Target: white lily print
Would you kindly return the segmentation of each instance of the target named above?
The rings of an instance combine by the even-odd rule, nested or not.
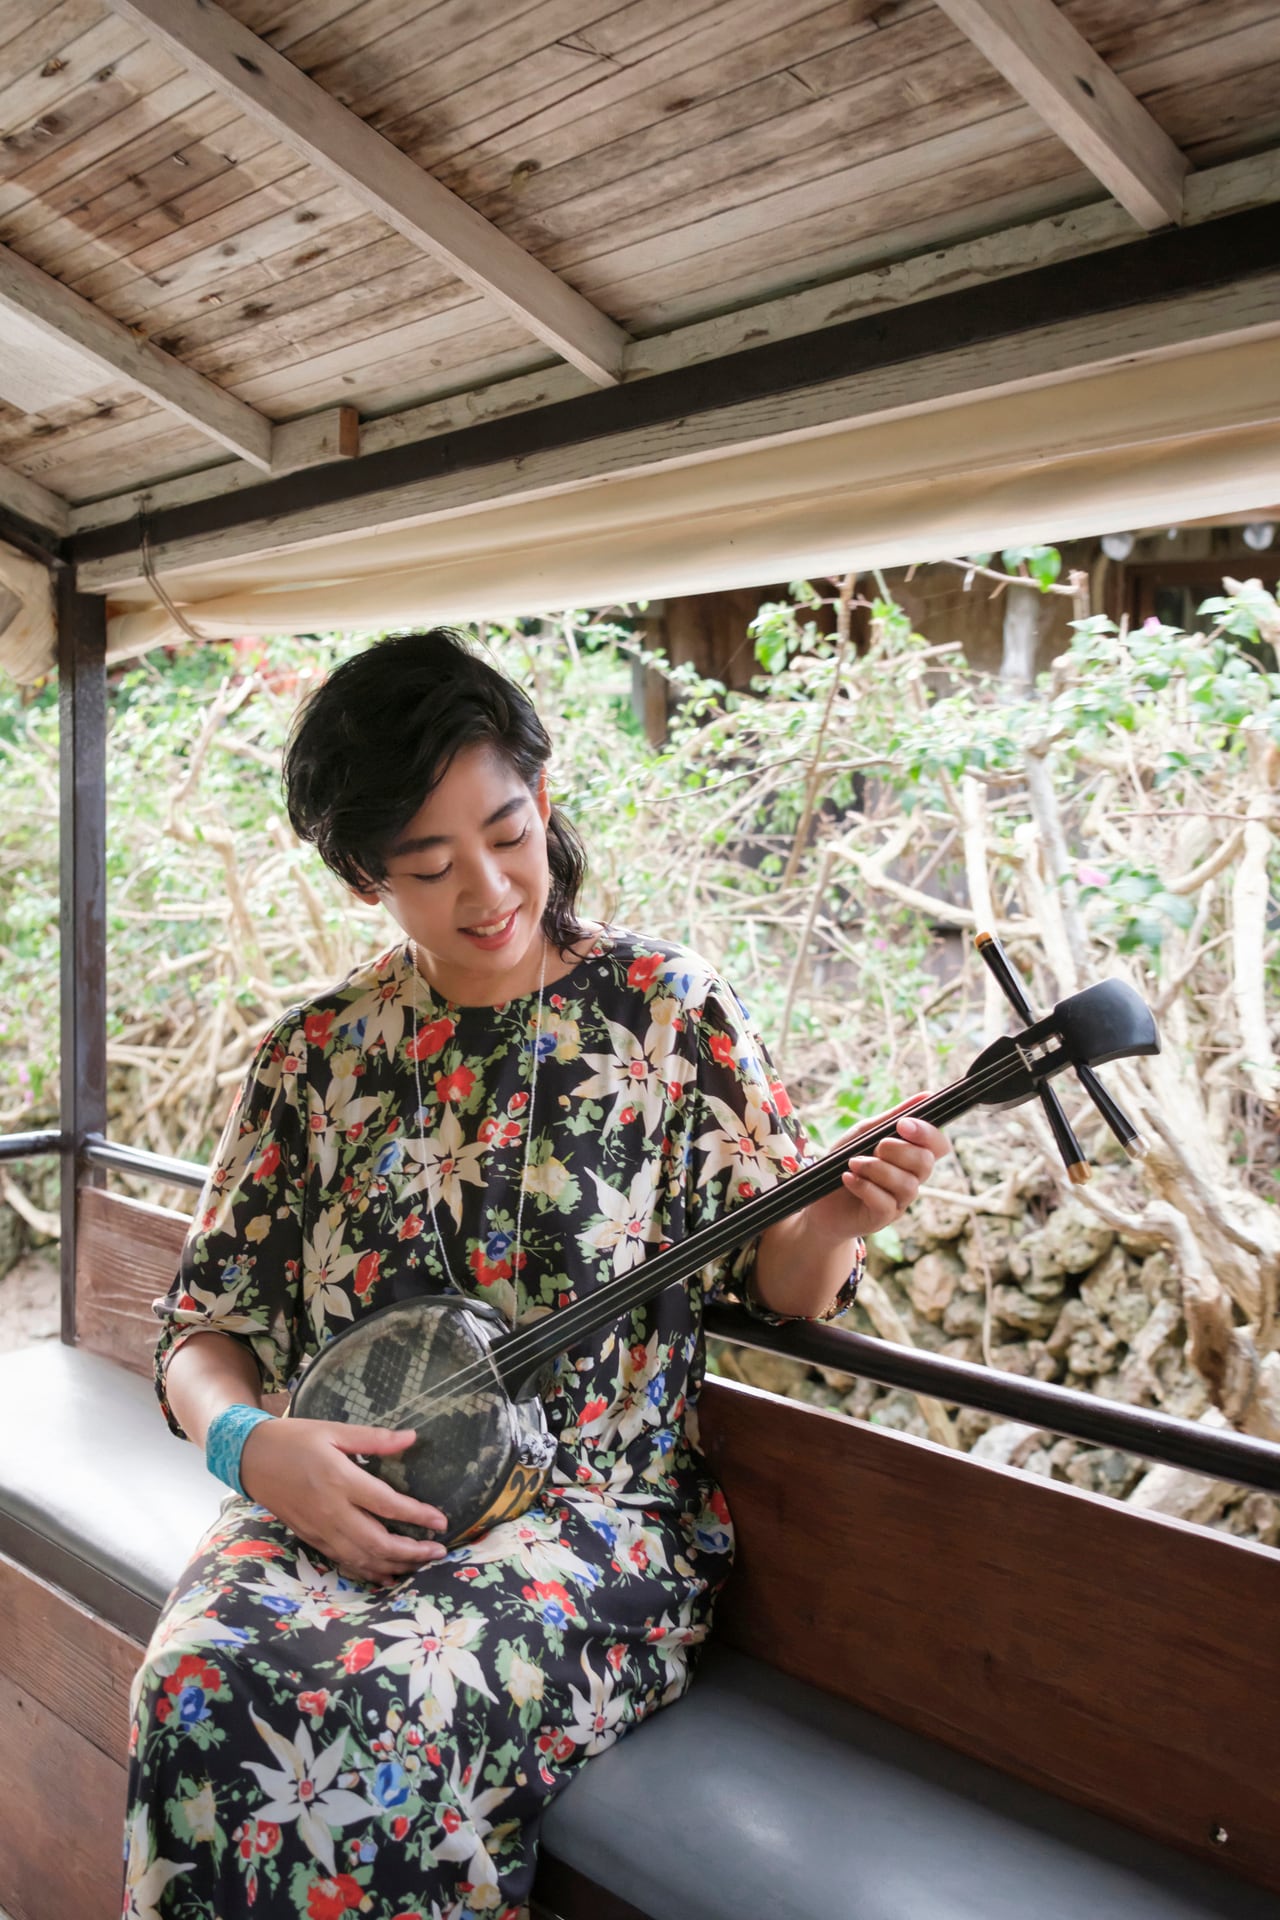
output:
[[[482,1187],[485,1183],[480,1163],[487,1150],[481,1141],[464,1146],[461,1123],[452,1105],[446,1101],[436,1130],[424,1139],[407,1139],[405,1145],[406,1159],[417,1162],[420,1169],[401,1189],[402,1199],[425,1189],[431,1206],[438,1206],[442,1200],[449,1208],[456,1226],[460,1227],[462,1215],[462,1182]]]
[[[126,1859],[124,1900],[122,1920],[160,1920],[159,1902],[165,1888],[174,1877],[192,1871],[194,1862],[180,1863],[151,1858],[151,1843],[147,1807],[139,1806],[130,1824]]]
[[[308,1124],[311,1152],[326,1187],[333,1182],[336,1172],[340,1137],[354,1128],[362,1128],[381,1103],[375,1096],[355,1096],[360,1082],[353,1077],[334,1076],[323,1099],[315,1086],[308,1086]]]
[[[530,1580],[540,1581],[573,1579],[581,1588],[589,1589],[598,1584],[598,1574],[590,1564],[579,1558],[561,1538],[561,1523],[554,1515],[532,1512],[495,1526],[476,1541],[454,1551],[452,1560],[462,1564],[479,1564],[489,1560],[499,1560],[517,1565]]]
[[[655,1216],[655,1174],[653,1164],[647,1161],[633,1178],[629,1193],[625,1196],[603,1181],[592,1167],[588,1169],[595,1185],[603,1218],[580,1236],[580,1245],[586,1250],[613,1253],[613,1272],[619,1276],[641,1263],[646,1256],[646,1243],[662,1239],[662,1226]]]
[[[705,1156],[698,1183],[704,1186],[726,1168],[730,1171],[731,1188],[745,1187],[752,1192],[765,1191],[778,1183],[779,1167],[790,1173],[798,1164],[796,1144],[783,1133],[776,1131],[774,1116],[761,1101],[757,1089],[747,1087],[743,1116],[739,1117],[724,1100],[709,1094],[704,1099],[719,1125],[703,1134],[694,1144]]]
[[[411,1614],[374,1624],[374,1631],[392,1637],[392,1644],[381,1649],[370,1663],[370,1670],[385,1669],[408,1677],[408,1706],[425,1699],[430,1703],[421,1716],[425,1726],[445,1725],[454,1712],[459,1682],[492,1701],[496,1699],[471,1648],[484,1632],[485,1622],[479,1615],[459,1614],[449,1619],[426,1598],[420,1598]]]
[[[484,1842],[494,1830],[489,1816],[513,1791],[507,1786],[475,1791],[483,1777],[487,1748],[482,1747],[470,1765],[463,1770],[455,1757],[448,1775],[453,1803],[445,1806],[440,1817],[444,1838],[431,1842],[435,1859],[467,1862],[466,1877],[472,1889],[456,1909],[457,1913],[502,1905],[503,1901],[494,1865]]]
[[[373,1603],[367,1594],[355,1590],[333,1569],[318,1569],[300,1548],[296,1557],[296,1576],[280,1566],[269,1562],[264,1564],[262,1581],[244,1583],[247,1591],[260,1597],[268,1605],[284,1603],[295,1628],[325,1630],[333,1621],[344,1622],[362,1618]]]
[[[395,956],[387,956],[385,963],[391,970],[386,973],[379,972],[370,988],[343,1009],[339,1029],[347,1034],[362,1021],[366,1022],[360,1045],[366,1053],[381,1039],[385,1047],[388,1060],[396,1057],[405,1029],[408,1006],[405,996],[413,991],[411,973],[400,976],[394,963]]]
[[[358,1265],[359,1255],[342,1247],[348,1218],[341,1204],[333,1204],[320,1216],[312,1234],[303,1244],[303,1293],[307,1311],[318,1333],[323,1339],[327,1317],[352,1319],[352,1308],[343,1283]]]
[[[267,1803],[253,1810],[257,1819],[283,1825],[296,1820],[300,1837],[332,1878],[336,1870],[334,1843],[331,1829],[369,1818],[376,1810],[372,1804],[349,1790],[332,1785],[341,1767],[347,1736],[346,1730],[317,1756],[309,1729],[300,1720],[296,1740],[290,1741],[265,1723],[251,1706],[250,1719],[279,1764],[274,1769],[261,1762],[247,1761],[241,1764],[255,1774],[269,1798]]]
[[[661,1122],[672,1084],[683,1087],[696,1075],[696,1065],[675,1051],[676,1036],[670,1022],[653,1022],[643,1043],[624,1025],[607,1019],[604,1023],[613,1039],[613,1051],[582,1056],[582,1063],[593,1070],[587,1078],[573,1088],[573,1098],[612,1099],[612,1108],[605,1122],[605,1132],[622,1123],[621,1116],[630,1110],[642,1119],[646,1135]]]
[[[564,1727],[565,1734],[589,1756],[604,1750],[616,1740],[628,1713],[628,1695],[615,1696],[615,1675],[608,1667],[602,1677],[592,1670],[585,1648],[579,1660],[589,1685],[585,1695],[571,1685],[568,1690],[573,1703],[574,1719]]]
[[[238,1306],[241,1293],[254,1282],[251,1272],[242,1269],[238,1260],[234,1258],[225,1262],[218,1278],[218,1290],[206,1289],[189,1280],[185,1292],[196,1305],[179,1309],[179,1318],[186,1317],[190,1323],[204,1329],[232,1334],[263,1335],[263,1324],[260,1314],[240,1312]]]

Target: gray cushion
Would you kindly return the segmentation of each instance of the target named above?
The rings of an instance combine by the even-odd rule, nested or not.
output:
[[[100,1357],[52,1342],[0,1356],[0,1549],[139,1639],[148,1639],[157,1611],[228,1491],[206,1471],[200,1450],[170,1435],[149,1382]]]
[[[546,1816],[544,1838],[548,1851],[657,1920],[1019,1920],[1276,1920],[1276,1900],[1219,1874],[729,1651],[712,1649],[689,1696],[592,1761]],[[148,1382],[92,1355],[52,1344],[0,1357],[0,1549],[141,1640],[227,1490],[206,1473],[200,1452],[168,1434]]]
[[[551,1853],[657,1920],[919,1920],[1277,1920],[1277,1899],[820,1692],[726,1649],[710,1649],[689,1694],[591,1761],[548,1812],[542,1833]]]

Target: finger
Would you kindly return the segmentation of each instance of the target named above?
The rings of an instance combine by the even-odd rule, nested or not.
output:
[[[448,1524],[446,1515],[436,1507],[416,1500],[390,1486],[378,1476],[357,1467],[351,1467],[349,1477],[344,1473],[343,1484],[355,1504],[364,1511],[388,1519],[394,1519],[421,1526],[436,1532],[446,1532]]]
[[[906,1117],[898,1123],[898,1134],[916,1146],[925,1148],[937,1161],[951,1152],[950,1142],[941,1131],[930,1123],[916,1117]]]
[[[390,1532],[372,1515],[355,1516],[347,1533],[356,1557],[364,1564],[382,1566],[398,1573],[445,1557],[449,1549],[441,1542],[416,1540]]]
[[[866,1185],[888,1193],[904,1205],[909,1204],[919,1190],[920,1178],[911,1168],[900,1166],[877,1155],[876,1157],[854,1159],[849,1164],[849,1174]]]
[[[414,1428],[395,1430],[337,1422],[325,1423],[331,1443],[345,1453],[362,1454],[383,1454],[403,1451],[418,1437]]]
[[[891,1165],[909,1173],[920,1183],[928,1179],[936,1164],[935,1157],[925,1148],[892,1137],[878,1144],[873,1159],[881,1165]]]

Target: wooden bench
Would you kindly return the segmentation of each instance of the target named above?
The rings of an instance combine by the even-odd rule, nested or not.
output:
[[[535,1911],[565,1920],[829,1920],[1070,1920],[1084,1913],[1122,1920],[1257,1920],[1275,1913],[1280,1877],[1280,1554],[1002,1469],[725,1382],[710,1381],[703,1402],[703,1434],[738,1523],[739,1561],[718,1615],[716,1642],[689,1697],[593,1761],[547,1816]],[[76,1346],[31,1349],[0,1360],[0,1906],[18,1920],[105,1920],[117,1911],[128,1687],[160,1600],[221,1494],[195,1451],[168,1436],[141,1374],[155,1332],[146,1303],[169,1283],[185,1228],[183,1217],[85,1187],[79,1197]]]

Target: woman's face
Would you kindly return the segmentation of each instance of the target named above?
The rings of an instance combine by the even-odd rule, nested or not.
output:
[[[546,834],[550,805],[544,772],[533,794],[513,767],[489,746],[477,745],[459,751],[443,778],[386,854],[387,878],[378,887],[357,896],[370,903],[380,902],[415,944],[420,969],[439,994],[460,1004],[494,1004],[537,989],[546,946],[541,925],[550,887]],[[549,975],[557,971],[555,955],[546,956]]]

